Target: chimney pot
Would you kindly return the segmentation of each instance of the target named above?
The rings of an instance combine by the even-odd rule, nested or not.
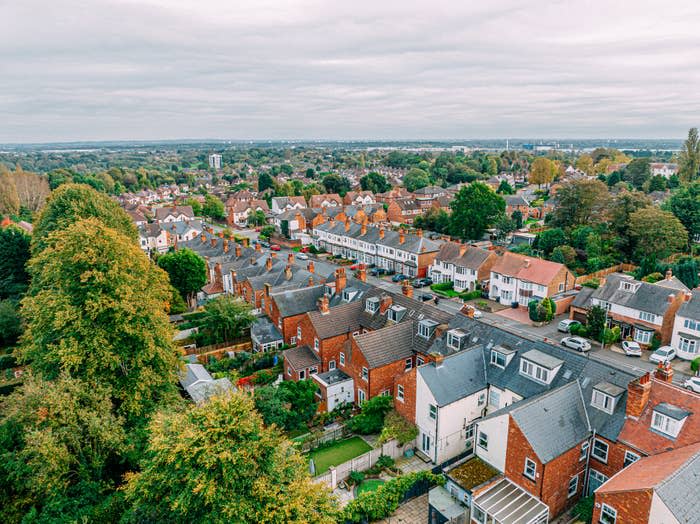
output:
[[[380,306],[379,310],[381,314],[385,313],[391,306],[393,301],[392,302],[392,297],[388,295],[383,295],[381,298],[380,302]]]
[[[403,229],[402,228],[399,232],[399,243],[402,244],[405,242],[405,234]]]
[[[307,269],[310,273],[314,273],[314,263],[313,261],[309,261],[308,266],[307,264]]]
[[[255,251],[260,253],[261,251],[262,253],[262,247],[260,243],[259,242],[255,244]]]
[[[638,379],[633,381],[628,384],[628,396],[626,408],[626,415],[633,418],[638,418],[643,411],[649,399],[651,384],[649,372]]]
[[[291,265],[287,265],[285,268],[285,279],[287,280],[291,280],[292,276],[292,267]]]
[[[379,232],[379,238],[382,239],[384,238],[385,232],[383,227],[380,227]]]
[[[329,301],[328,296],[324,295],[318,299],[318,309],[320,313],[324,315],[329,313]]]
[[[235,255],[237,258],[241,257],[242,251],[240,244],[236,243],[235,246]]]
[[[530,266],[530,259],[526,259],[528,258],[524,259],[524,266],[525,268],[529,268]]]
[[[673,276],[672,269],[670,268],[665,272],[665,276],[666,280],[671,280]]]
[[[674,371],[669,362],[662,363],[660,362],[657,368],[654,373],[655,379],[668,383],[672,383]]]
[[[409,281],[408,280],[404,280],[403,282],[402,280],[402,294],[409,298],[413,298],[413,288]]]

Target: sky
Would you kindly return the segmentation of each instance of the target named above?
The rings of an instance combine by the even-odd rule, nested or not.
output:
[[[689,127],[700,125],[700,3],[695,0],[629,1],[401,0],[133,0],[0,0],[0,143],[94,140],[148,140],[190,138],[243,139],[339,139],[617,138],[684,138]]]

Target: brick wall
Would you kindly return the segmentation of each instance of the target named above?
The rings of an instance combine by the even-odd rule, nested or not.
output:
[[[603,502],[617,511],[617,518],[616,522],[623,524],[654,524],[649,522],[649,513],[651,508],[652,496],[652,490],[623,492],[600,494],[595,494],[595,502],[592,522],[599,522]]]
[[[606,464],[591,455],[590,460],[590,467],[603,474],[609,478],[623,469],[624,463],[625,451],[628,450],[638,455],[643,456],[641,453],[623,444],[610,441],[599,436],[595,438],[608,444],[608,455]],[[592,439],[590,449],[592,453],[594,441]]]
[[[387,390],[393,396],[395,393],[395,383],[398,378],[405,374],[405,363],[404,359],[399,360],[377,368],[369,369],[368,363],[354,339],[351,337],[351,358],[349,364],[346,360],[346,364],[345,372],[349,374],[354,380],[355,388],[355,399],[357,403],[357,390],[361,389],[365,392],[366,400],[381,394]],[[368,381],[362,380],[362,367],[368,367]],[[415,358],[412,356],[412,368],[415,368]],[[346,351],[346,359],[349,358]]]
[[[411,371],[402,374],[396,377],[393,391],[394,403],[394,407],[403,417],[412,422],[415,423],[416,389],[416,368],[414,367]],[[404,397],[403,402],[397,398],[398,385],[403,386]]]
[[[318,372],[325,372],[329,370],[329,363],[331,360],[335,361],[337,367],[339,367],[339,354],[343,349],[345,342],[351,338],[352,333],[344,333],[337,336],[324,339],[321,339],[318,335],[309,316],[305,314],[299,319],[298,324],[302,329],[302,342],[314,350],[314,340],[319,339],[319,349],[318,354],[322,361],[322,369]]]
[[[547,296],[552,296],[560,292],[559,287],[560,284],[564,284],[563,291],[569,290],[574,288],[575,282],[575,277],[566,267],[562,267],[554,278],[553,278],[548,287],[548,291]]]

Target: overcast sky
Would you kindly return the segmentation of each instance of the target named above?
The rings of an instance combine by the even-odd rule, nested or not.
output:
[[[396,139],[421,138],[597,137],[683,138],[690,126],[700,125],[700,3],[695,0],[628,1],[458,0],[447,1],[329,0],[133,0],[0,0],[0,142],[201,138],[253,139],[257,138]]]

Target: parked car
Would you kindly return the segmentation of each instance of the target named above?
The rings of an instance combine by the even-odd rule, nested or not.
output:
[[[350,267],[351,270],[355,270],[359,269],[359,264],[352,264]]]
[[[623,341],[621,345],[625,355],[630,356],[637,356],[641,357],[642,351],[640,346],[637,342],[631,341]]]
[[[281,247],[280,246],[276,244],[272,244],[271,246],[270,244],[270,250],[273,251],[280,251],[281,249]]]
[[[302,260],[308,260],[309,258],[309,257],[306,253],[302,252],[299,252],[297,255],[297,259]]]
[[[392,282],[396,282],[396,283],[404,281],[409,279],[409,277],[400,273],[395,275],[392,278]]]
[[[373,276],[380,276],[386,274],[387,274],[387,270],[383,268],[376,268],[376,267],[370,269],[369,274]]]
[[[696,376],[695,376],[686,380],[683,384],[684,387],[695,392],[696,393],[700,393],[700,377]]]
[[[591,344],[587,340],[581,337],[566,337],[561,340],[562,345],[571,349],[573,349],[579,352],[586,352],[591,350]]]
[[[649,361],[656,363],[663,363],[668,362],[672,360],[676,357],[676,352],[674,348],[670,346],[663,346],[660,347],[650,355]]]
[[[416,297],[417,299],[424,302],[429,301],[434,299],[434,296],[430,294],[424,293],[416,295]]]
[[[303,253],[308,253],[309,251],[309,247],[307,246],[305,246],[301,248],[300,252]]]
[[[414,288],[424,287],[432,285],[433,283],[432,279],[428,277],[423,277],[425,278],[419,278],[414,280],[412,284]]]
[[[482,317],[483,315],[482,311],[478,310],[479,309],[474,309],[473,313],[473,317],[474,319],[478,319]]]
[[[576,325],[580,326],[582,324],[578,320],[566,319],[559,322],[557,328],[559,332],[570,333],[573,326]]]
[[[264,248],[269,248],[270,246],[270,244],[268,242],[264,241],[260,241],[259,244]]]

